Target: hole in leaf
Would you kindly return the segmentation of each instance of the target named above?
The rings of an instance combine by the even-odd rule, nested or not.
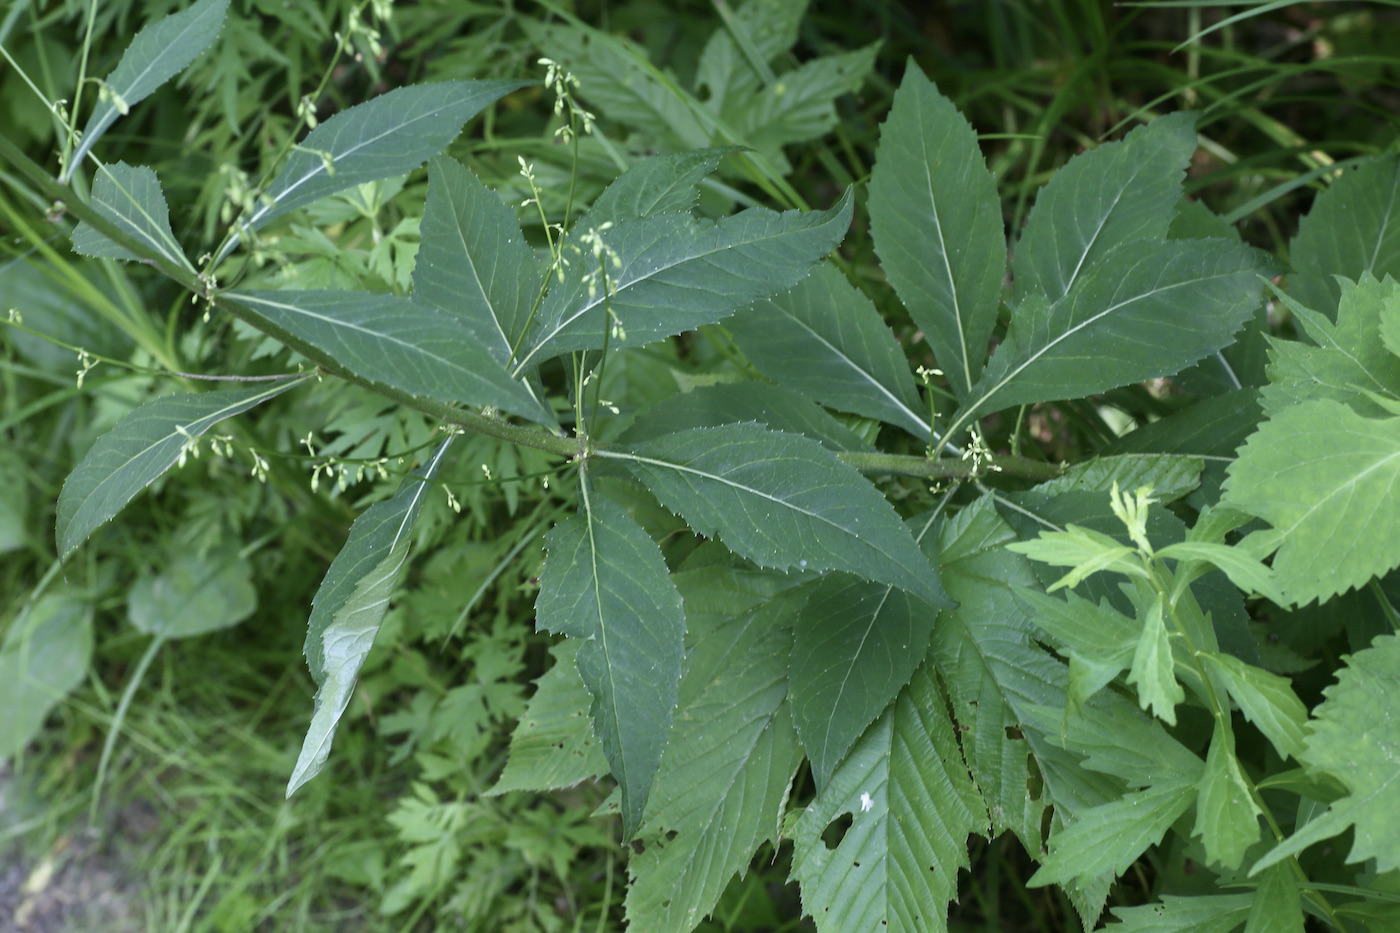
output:
[[[643,842],[637,838],[631,841],[631,846],[635,854],[640,855],[645,852],[646,848]]]
[[[664,835],[664,837],[667,842],[673,841],[677,837],[678,833],[673,829],[667,831]]]
[[[829,851],[838,848],[853,823],[853,816],[846,812],[827,826],[822,835],[822,842]]]
[[[1013,724],[1005,727],[1005,735],[1008,740],[1020,740],[1024,738],[1023,734],[1018,725]]]

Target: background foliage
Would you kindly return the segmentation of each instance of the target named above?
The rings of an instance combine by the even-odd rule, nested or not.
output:
[[[1352,755],[1396,677],[1393,600],[1396,293],[1400,248],[1383,221],[1394,206],[1398,22],[1383,5],[1308,4],[1251,11],[1071,3],[947,5],[663,4],[498,7],[233,1],[208,49],[161,88],[122,82],[118,61],[140,27],[177,9],[177,3],[14,3],[0,22],[0,103],[12,145],[54,169],[63,126],[42,102],[62,100],[89,130],[117,110],[90,193],[124,229],[194,273],[242,210],[270,224],[227,268],[246,308],[296,347],[293,319],[268,304],[281,289],[354,289],[374,309],[445,311],[424,268],[454,268],[434,232],[471,220],[463,235],[509,272],[483,295],[506,336],[478,335],[484,361],[513,362],[534,291],[503,294],[550,258],[555,224],[642,216],[644,203],[606,185],[647,154],[701,151],[638,179],[641,192],[675,185],[650,222],[676,240],[738,235],[738,208],[828,208],[854,185],[855,221],[834,260],[783,293],[840,235],[811,243],[787,280],[755,293],[735,274],[726,324],[611,356],[598,387],[554,363],[539,384],[497,384],[490,404],[541,421],[604,405],[598,439],[693,465],[720,449],[774,451],[754,421],[802,432],[782,454],[803,462],[845,455],[924,454],[930,410],[982,428],[951,443],[1028,461],[1020,480],[983,472],[957,487],[878,477],[917,542],[943,569],[939,590],[837,544],[821,543],[835,573],[793,589],[686,532],[717,527],[664,472],[591,468],[581,487],[557,456],[482,434],[459,436],[440,460],[438,419],[339,380],[244,385],[213,401],[193,374],[295,371],[298,357],[143,265],[81,258],[122,256],[7,163],[0,188],[5,309],[0,503],[6,688],[0,753],[14,762],[23,801],[4,835],[52,865],[85,820],[141,865],[146,929],[605,929],[639,916],[715,928],[857,928],[877,914],[916,928],[949,897],[953,929],[1072,929],[1106,903],[1128,929],[1281,928],[1281,922],[1385,929],[1398,896],[1385,736]],[[601,534],[635,567],[659,546],[675,588],[621,596],[686,616],[670,704],[726,713],[675,721],[669,746],[634,746],[657,780],[650,800],[599,777],[634,745],[604,748],[578,720],[589,699],[584,650],[533,628],[577,634],[579,611],[535,595],[587,591],[574,574]],[[1147,256],[1223,264],[1233,298],[1212,287],[1184,304],[1223,330],[1187,347],[1165,333],[1154,344],[1181,356],[1100,380],[1113,355],[1097,341],[1094,379],[1059,341],[1078,269],[1057,250],[1017,249],[1004,297],[1004,233],[1025,244],[1070,243],[1087,273],[1115,286]],[[456,123],[362,185],[295,140],[334,114],[398,86],[470,79],[499,82],[477,99],[465,84]],[[79,503],[59,496],[66,477],[128,412],[208,419],[203,444],[171,435],[159,457],[176,470]],[[901,184],[922,137],[902,112],[933,121],[959,196],[947,278],[899,248],[930,239]],[[302,660],[303,631],[392,594],[371,652],[337,685],[323,659]],[[891,639],[852,666],[853,691],[830,691],[852,618],[874,613]],[[907,888],[903,819],[946,831],[929,880]],[[724,811],[704,813],[684,790],[740,737]],[[280,154],[309,194],[280,221],[255,195]],[[664,843],[697,832],[722,870],[685,885]],[[1134,167],[1148,179],[1122,212],[1097,208],[1095,181]],[[327,772],[284,802],[282,790],[320,767],[302,748],[308,724],[337,735]],[[540,355],[590,348],[560,300],[539,309],[562,335]],[[404,574],[361,589],[381,562],[340,549],[352,525]],[[1087,574],[1063,595],[1052,584],[1091,558],[1137,582],[1125,591]],[[850,307],[840,360],[800,335]],[[1215,650],[1173,660],[1172,624],[1219,639]],[[897,789],[906,809],[855,824],[878,786]],[[720,531],[722,542],[760,566],[786,563],[784,554]],[[1256,845],[1262,808],[1284,814],[1292,842]],[[558,114],[542,56],[578,79]],[[937,314],[950,295],[968,301],[971,337]],[[1266,310],[1255,300],[1259,273],[1290,273]],[[580,261],[557,292],[583,301],[591,269]],[[162,192],[170,220],[121,212]],[[1088,464],[1033,489],[1037,465]],[[836,211],[802,215],[817,233],[846,225]],[[489,367],[417,374],[435,387]],[[444,158],[411,172],[482,110]],[[651,241],[610,240],[630,263]],[[965,762],[932,780],[914,762]],[[541,387],[577,403],[541,410]],[[646,812],[653,835],[622,849]],[[1216,684],[1228,700],[1182,704]],[[1159,754],[1134,760],[1126,731]],[[765,686],[735,703],[730,683]],[[416,464],[433,486],[401,483]],[[1345,492],[1348,507],[1310,508]]]

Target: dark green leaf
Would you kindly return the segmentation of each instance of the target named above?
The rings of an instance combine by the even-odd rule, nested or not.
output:
[[[1379,279],[1388,274],[1400,278],[1400,154],[1391,153],[1345,171],[1315,201],[1310,213],[1300,221],[1298,233],[1291,242],[1289,253],[1295,272],[1289,277],[1289,292],[1303,305],[1333,318],[1341,290],[1334,277],[1339,275],[1355,281],[1367,272]]]
[[[1197,142],[1194,112],[1181,112],[1162,117],[1132,131],[1123,141],[1105,144],[1071,159],[1040,192],[1016,248],[1012,270],[1017,302],[1036,292],[1053,303],[1070,291],[1081,275],[1096,266],[1113,247],[1131,240],[1165,238],[1181,193],[1181,183]]]
[[[1113,454],[1159,451],[1168,453],[1189,454],[1233,458],[1234,452],[1255,428],[1261,417],[1258,390],[1250,388],[1201,400],[1181,411],[1137,428],[1106,447],[1103,452]]]
[[[451,436],[439,446],[428,461],[406,479],[392,498],[372,505],[354,521],[344,546],[331,564],[314,598],[305,647],[308,667],[318,686],[313,715],[286,792],[288,797],[322,770],[328,758],[336,727],[351,698],[359,671],[371,648],[407,562],[412,527],[431,488],[430,482],[452,442]]]
[[[1114,933],[1229,933],[1239,927],[1249,915],[1255,894],[1201,896],[1203,895],[1182,896],[1164,895],[1160,903],[1128,908],[1115,907],[1112,914],[1123,922],[1114,928]]]
[[[1092,492],[1109,493],[1115,485],[1126,491],[1149,485],[1153,490],[1153,495],[1159,502],[1170,502],[1188,493],[1199,484],[1203,463],[1201,457],[1161,454],[1130,454],[1098,457],[1069,467],[1061,476],[1033,487],[1036,494],[1051,495]]]
[[[1266,871],[1255,894],[1243,933],[1303,933],[1305,922],[1297,880],[1290,865],[1278,864]],[[1383,927],[1373,925],[1366,928],[1375,930]]]
[[[0,719],[0,763],[16,755],[38,734],[48,713],[87,677],[93,646],[92,616],[86,604],[71,596],[51,593],[37,600],[27,612],[9,623],[0,652],[0,709],[7,711]]]
[[[113,123],[133,105],[144,99],[168,80],[183,70],[214,41],[222,26],[229,0],[199,0],[188,8],[145,26],[134,38],[116,67],[105,79],[106,98],[99,101],[61,178],[65,183],[81,164],[85,155]]]
[[[192,268],[171,230],[167,205],[155,172],[144,166],[134,167],[119,163],[100,166],[97,173],[90,204],[99,214],[173,264]],[[74,251],[89,256],[127,260],[141,259],[83,222],[78,224],[72,233]]]
[[[929,426],[906,357],[872,303],[831,263],[823,263],[791,290],[760,301],[738,313],[726,325],[751,363],[764,375],[826,405],[899,425],[923,440],[928,438]]]
[[[1316,599],[1324,601],[1400,565],[1400,501],[1392,493],[1400,479],[1400,418],[1367,419],[1335,400],[1302,402],[1264,423],[1240,451],[1230,468],[1222,504],[1269,521],[1283,538],[1272,564],[1276,580],[1289,604],[1303,604]]]
[[[701,149],[677,154],[658,155],[641,160],[613,181],[594,202],[581,223],[596,228],[607,222],[615,223],[651,217],[661,214],[689,212],[696,204],[699,183],[714,171],[725,156],[741,150],[735,147]]]
[[[57,503],[56,538],[60,557],[68,555],[97,528],[118,513],[134,496],[177,462],[190,444],[212,426],[272,398],[305,381],[289,380],[214,392],[170,395],[147,403],[124,416],[108,434],[100,438],[66,480]]]
[[[611,347],[641,345],[721,320],[748,303],[792,286],[841,241],[850,223],[852,200],[849,190],[836,206],[826,211],[775,213],[758,207],[718,221],[700,220],[685,214],[667,214],[620,223],[605,232],[581,223],[563,249],[583,245],[566,270],[564,282],[556,284],[543,301],[514,371],[518,372],[566,351],[601,348],[609,331]],[[600,257],[581,238],[599,235],[605,247]],[[600,264],[607,276],[607,289],[600,276]]]
[[[980,374],[996,319],[1006,259],[1006,247],[996,182],[986,167],[974,129],[911,59],[882,132],[870,183],[869,205],[872,238],[886,273],[948,377],[957,397],[962,401]]]
[[[781,569],[842,570],[907,590],[937,606],[949,606],[937,573],[885,498],[858,473],[812,439],[771,431],[749,423],[692,429],[633,446],[630,452],[600,450],[600,455],[619,460],[664,504],[703,536],[720,538],[732,551],[763,566]]]
[[[581,639],[576,664],[593,699],[591,715],[605,755],[621,790],[624,836],[635,836],[655,777],[677,700],[683,653],[684,610],[658,546],[622,508],[589,491],[586,476],[582,484],[583,511],[551,531],[546,540],[548,552],[536,605],[539,628]]]
[[[222,298],[242,306],[254,324],[296,349],[311,348],[348,371],[370,382],[423,398],[477,406],[492,406],[527,417],[549,426],[555,420],[523,383],[511,378],[503,366],[458,318],[421,303],[389,295],[350,291],[284,290],[223,293]]]

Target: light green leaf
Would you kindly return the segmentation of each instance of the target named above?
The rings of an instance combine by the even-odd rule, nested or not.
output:
[[[1264,423],[1250,438],[1229,470],[1221,503],[1268,521],[1282,536],[1282,543],[1272,562],[1273,571],[1286,603],[1302,605],[1314,599],[1326,600],[1400,565],[1400,501],[1392,493],[1400,477],[1400,418],[1368,419],[1335,400],[1302,402]]]
[[[1255,802],[1232,747],[1233,737],[1222,731],[1217,724],[1206,760],[1206,765],[1198,783],[1197,816],[1192,833],[1202,839],[1208,859],[1229,871],[1238,869],[1246,852],[1260,837],[1259,817],[1262,812]]]
[[[923,665],[887,712],[866,732],[792,827],[794,877],[802,884],[803,910],[815,919],[818,931],[888,930],[892,933],[946,930],[947,905],[958,893],[958,869],[968,867],[967,837],[974,833],[987,834],[987,811],[969,777],[930,666]],[[829,848],[822,835],[846,814],[851,823],[836,847]]]
[[[1026,885],[1038,886],[1096,877],[1102,874],[1120,875],[1150,846],[1159,842],[1172,823],[1187,810],[1196,797],[1195,782],[1185,779],[1167,780],[1145,790],[1126,793],[1121,798],[1088,810],[1061,832],[1050,837],[1050,853]]]
[[[927,341],[960,401],[979,377],[996,320],[1007,254],[996,181],[987,169],[973,129],[911,59],[882,132],[870,181],[869,207],[873,242],[889,279]]]
[[[98,527],[113,517],[138,493],[178,461],[187,445],[219,422],[250,409],[305,381],[298,379],[206,393],[181,393],[150,401],[123,417],[109,433],[100,438],[66,480],[57,503],[56,538],[60,557],[66,557]]]
[[[252,581],[252,566],[246,558],[235,552],[209,555],[187,554],[175,556],[159,574],[144,574],[133,583],[127,597],[128,620],[139,631],[165,640],[193,637],[233,626],[250,616],[257,607],[257,594]]]
[[[60,179],[66,183],[81,164],[86,154],[114,122],[133,105],[144,99],[167,81],[182,71],[215,40],[224,21],[229,0],[199,0],[188,8],[146,25],[135,36],[116,67],[103,82],[108,93],[98,102]]]
[[[665,505],[702,535],[719,538],[734,552],[762,566],[781,569],[840,570],[906,590],[937,606],[951,605],[939,581],[938,571],[921,551],[888,502],[870,483],[815,441],[749,424],[692,429],[632,446],[632,451],[599,451],[597,456],[619,460]]]
[[[1274,746],[1281,758],[1298,757],[1304,749],[1305,735],[1304,727],[1308,717],[1307,709],[1295,694],[1288,679],[1253,666],[1224,653],[1203,652],[1200,657],[1238,705],[1245,717],[1257,727]]]
[[[1054,566],[1066,566],[1074,569],[1048,588],[1050,592],[1065,587],[1075,587],[1090,575],[1103,571],[1110,571],[1143,578],[1148,575],[1134,549],[1100,532],[1072,524],[1066,526],[1064,531],[1042,531],[1036,539],[1008,544],[1008,550],[1025,555],[1034,560]]]
[[[1114,609],[1104,600],[1097,605],[1071,591],[1066,591],[1063,600],[1031,590],[1015,592],[1016,597],[1037,627],[1045,631],[1069,658],[1068,708],[1073,714],[1081,711],[1085,702],[1130,665],[1138,642],[1140,628],[1136,622]]]
[[[446,403],[497,407],[552,427],[556,421],[523,383],[514,379],[458,318],[421,303],[391,295],[349,291],[284,290],[280,291],[230,291],[220,297],[246,308],[245,314],[255,325],[293,348],[387,388]]]
[[[1400,345],[1400,284],[1388,276],[1382,283],[1367,273],[1356,283],[1343,279],[1338,284],[1341,290],[1334,323],[1321,313],[1296,305],[1291,308],[1292,314],[1315,345],[1293,340],[1271,339],[1270,363],[1267,370],[1270,382],[1260,393],[1266,414],[1275,415],[1300,402],[1328,398],[1348,405],[1364,415],[1384,414],[1386,409],[1368,399],[1367,393],[1377,393],[1393,401],[1400,396],[1400,363],[1391,347]]]
[[[958,419],[1015,405],[1078,397],[1173,373],[1227,344],[1257,307],[1261,275],[1272,262],[1265,254],[1228,240],[1139,240],[1119,245],[1079,276],[1072,290],[1052,304],[1033,293],[1014,311],[1008,335],[988,364]]]
[[[758,422],[778,431],[804,435],[835,451],[873,451],[873,447],[804,395],[779,385],[746,381],[702,386],[655,404],[641,412],[620,438],[624,443],[653,438],[690,428],[709,427],[742,422]]]
[[[791,659],[791,694],[794,721],[811,764],[816,787],[820,792],[847,751],[905,685],[926,654],[937,609],[897,588],[833,573],[807,587],[810,594],[795,627]],[[916,542],[933,532],[934,514],[912,520]]]
[[[1159,903],[1133,907],[1115,907],[1112,912],[1122,922],[1113,928],[1115,933],[1230,933],[1242,924],[1249,914],[1255,894],[1235,895],[1200,895],[1184,896],[1164,895]]]
[[[596,199],[581,223],[588,227],[599,228],[605,223],[614,223],[651,217],[661,214],[689,212],[696,204],[699,183],[714,171],[725,156],[741,150],[737,147],[719,147],[649,157],[640,161],[615,179]]]
[[[1145,486],[1152,486],[1153,494],[1160,502],[1170,502],[1188,493],[1199,486],[1203,463],[1202,457],[1189,455],[1148,453],[1144,454],[1125,454],[1097,457],[1069,467],[1059,477],[1037,485],[1033,490],[1040,494],[1055,495],[1072,492],[1110,493],[1115,483],[1121,490],[1132,490]]]
[[[565,788],[607,773],[608,765],[594,732],[589,713],[591,698],[576,665],[576,656],[580,642],[575,639],[566,639],[551,648],[555,663],[536,683],[536,689],[519,721],[511,739],[508,761],[498,781],[487,794],[493,796],[516,790],[542,791]]]
[[[1132,240],[1165,238],[1181,193],[1181,182],[1197,143],[1195,113],[1181,112],[1162,117],[1133,130],[1121,142],[1107,143],[1075,157],[1055,173],[1038,195],[1016,248],[1012,269],[1016,301],[1037,292],[1052,304],[1071,290],[1082,274],[1093,268],[1111,248]]]
[[[1298,885],[1292,867],[1279,863],[1265,872],[1255,893],[1243,933],[1303,933],[1305,921]]]
[[[337,725],[351,698],[358,674],[368,655],[407,562],[410,545],[410,532],[431,487],[430,483],[453,440],[451,436],[436,449],[428,461],[406,479],[392,498],[372,505],[353,522],[346,542],[332,563],[314,597],[305,646],[308,667],[318,686],[312,718],[286,792],[288,797],[322,770],[327,760]]]
[[[604,232],[580,223],[564,247],[582,250],[544,300],[515,367],[516,373],[564,352],[603,347],[606,335],[612,348],[645,344],[717,321],[753,301],[792,286],[841,241],[850,223],[852,200],[849,190],[836,206],[826,211],[777,213],[756,207],[717,221],[697,219],[687,214],[667,214],[621,223]],[[606,246],[600,258],[581,237],[598,235]],[[609,288],[598,278],[601,261]]]
[[[536,605],[538,628],[581,639],[576,663],[592,698],[591,717],[621,794],[624,837],[636,835],[653,784],[677,700],[684,647],[685,617],[682,602],[655,541],[620,507],[590,491],[586,474],[582,482],[583,511],[552,530],[546,538],[547,554]]]
[[[627,859],[631,879],[626,900],[627,917],[635,928],[688,933],[716,904],[732,876],[745,873],[760,842],[774,840],[793,777],[802,757],[786,704],[787,661],[794,601],[780,598],[749,612],[716,620],[687,617],[689,645],[676,716],[647,807],[641,835],[645,850]]]
[[[1044,733],[1050,742],[1082,757],[1082,767],[1116,777],[1132,788],[1140,788],[1178,779],[1198,780],[1204,768],[1202,760],[1169,734],[1159,721],[1141,711],[1130,699],[1115,691],[1107,691],[1086,702],[1079,713],[1065,717],[1062,710],[1036,706],[1028,707],[1027,724]]]
[[[513,211],[481,183],[473,173],[454,159],[438,156],[429,163],[429,187],[420,229],[422,242],[414,266],[412,299],[452,317],[464,326],[459,342],[469,339],[487,350],[500,368],[508,366],[513,348],[523,334],[531,306],[540,288],[540,275],[533,252],[520,229]]]
[[[736,314],[726,325],[751,363],[765,376],[831,407],[887,421],[927,440],[929,432],[926,407],[920,400],[907,359],[870,299],[856,289],[834,265],[824,262],[791,290],[758,302]]]
[[[171,231],[167,204],[155,172],[146,166],[133,167],[120,162],[99,167],[89,205],[106,219],[172,263],[193,269]],[[120,246],[84,222],[80,222],[72,234],[74,251],[86,256],[141,261],[140,257]]]
[[[1379,279],[1389,274],[1400,278],[1400,154],[1390,153],[1342,173],[1316,199],[1309,214],[1300,221],[1298,232],[1291,242],[1289,254],[1295,272],[1289,277],[1289,292],[1304,305],[1332,317],[1341,293],[1335,275],[1357,280],[1366,272]]]
[[[371,100],[346,109],[325,120],[299,144],[267,188],[264,200],[243,223],[254,230],[287,212],[353,186],[406,173],[438,153],[459,134],[464,124],[493,102],[511,92],[527,86],[529,82],[509,80],[485,80],[430,83],[394,89]],[[236,237],[224,253],[237,242]]]
[[[1262,562],[1250,556],[1241,549],[1218,543],[1202,541],[1185,541],[1162,548],[1156,552],[1157,557],[1182,562],[1204,562],[1222,570],[1234,584],[1247,594],[1259,594],[1279,604],[1284,604],[1284,598],[1278,590],[1268,569]]]
[[[1375,858],[1378,873],[1400,869],[1400,852],[1395,843],[1400,837],[1400,636],[1386,635],[1376,638],[1371,647],[1350,656],[1338,675],[1338,683],[1323,690],[1327,699],[1315,709],[1312,731],[1300,760],[1313,772],[1323,772],[1341,782],[1350,793],[1271,851],[1252,867],[1253,875],[1316,842],[1333,837],[1354,825],[1354,841],[1346,860],[1349,864]]]
[[[9,625],[0,649],[0,709],[7,711],[0,719],[0,762],[17,755],[40,730],[48,713],[86,678],[93,647],[92,617],[87,604],[67,595],[51,594],[38,599],[27,612]]]
[[[1127,681],[1129,685],[1137,684],[1140,707],[1145,710],[1150,706],[1154,715],[1171,725],[1176,725],[1175,705],[1184,701],[1185,693],[1175,678],[1173,654],[1163,615],[1163,599],[1159,596],[1143,614],[1143,627],[1137,643]]]

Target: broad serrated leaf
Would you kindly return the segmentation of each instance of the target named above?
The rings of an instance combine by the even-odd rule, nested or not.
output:
[[[324,769],[338,723],[350,701],[359,672],[370,651],[407,562],[412,528],[436,473],[454,438],[448,437],[419,469],[408,475],[392,498],[372,505],[354,521],[345,544],[333,560],[315,595],[305,645],[308,668],[318,686],[312,718],[286,792],[288,797]]]
[[[707,102],[711,108],[724,112],[731,96],[740,104],[761,86],[762,77],[735,40],[733,33],[742,32],[756,55],[763,63],[772,63],[795,45],[809,0],[748,0],[736,8],[727,28],[717,28],[707,41],[697,66],[695,86],[708,91]]]
[[[123,417],[110,432],[99,439],[65,481],[57,503],[56,538],[60,558],[69,554],[98,527],[113,517],[138,493],[177,462],[188,445],[218,422],[250,409],[305,381],[290,380],[207,393],[181,393],[150,401]]]
[[[847,751],[903,688],[926,654],[937,609],[899,589],[840,574],[828,575],[808,587],[810,594],[795,627],[790,673],[793,717],[820,792]],[[931,514],[910,522],[916,542],[933,534],[935,519]]]
[[[236,291],[223,293],[220,298],[240,305],[250,322],[293,348],[331,363],[375,384],[439,402],[496,407],[552,427],[556,420],[525,384],[510,377],[506,370],[456,317],[419,302],[390,295],[348,291],[286,290],[278,291]]]
[[[873,447],[804,395],[781,386],[764,383],[741,382],[703,386],[670,398],[649,407],[639,414],[619,439],[624,442],[640,441],[691,428],[710,427],[742,422],[759,422],[775,430],[807,436],[836,451],[873,451]]]
[[[192,268],[171,230],[167,205],[155,172],[146,166],[133,167],[119,162],[98,168],[89,205],[125,233],[135,238],[173,264]],[[86,256],[141,261],[140,257],[114,242],[82,221],[74,230],[72,236],[74,251]]]
[[[583,254],[574,259],[543,301],[514,369],[517,373],[564,352],[603,347],[606,338],[613,348],[642,345],[720,320],[749,303],[793,285],[842,240],[851,220],[852,198],[849,190],[836,206],[826,211],[777,213],[756,207],[714,222],[684,214],[666,214],[618,224],[604,232],[582,223],[563,248],[581,247]],[[581,238],[597,236],[603,245],[598,254]]]
[[[1159,118],[1130,132],[1121,142],[1108,143],[1073,158],[1055,174],[1038,195],[1016,248],[1012,266],[1014,290],[1017,302],[1036,292],[1052,303],[1066,294],[1086,271],[1093,268],[1111,248],[1131,240],[1165,238],[1181,193],[1181,183],[1197,142],[1194,113],[1181,112]]]
[[[1122,922],[1113,928],[1114,933],[1229,933],[1239,927],[1248,917],[1255,894],[1241,894],[1237,895],[1203,895],[1185,896],[1163,895],[1160,903],[1131,907],[1115,907],[1112,914]]]
[[[1255,893],[1243,933],[1303,933],[1305,920],[1297,881],[1291,866],[1279,864],[1272,867],[1265,872]]]
[[[581,640],[576,665],[592,697],[591,716],[604,753],[621,792],[624,836],[632,838],[641,821],[675,709],[684,649],[685,616],[680,597],[656,543],[619,505],[590,492],[586,476],[582,488],[583,511],[552,530],[546,538],[547,555],[535,609],[539,628]]]
[[[801,882],[804,911],[813,917],[820,931],[886,930],[910,933],[946,930],[947,905],[958,893],[958,869],[968,867],[967,838],[988,832],[986,808],[970,780],[930,666],[924,664],[888,711],[865,733],[791,829],[794,847],[792,876]],[[845,815],[851,822],[837,845],[829,848],[822,835]]]
[[[353,186],[406,173],[438,153],[460,133],[464,124],[493,102],[511,92],[527,86],[529,82],[510,80],[484,80],[432,83],[398,88],[342,111],[324,121],[301,141],[267,188],[257,208],[242,222],[254,230],[287,212]]]
[[[1307,710],[1294,692],[1288,679],[1245,663],[1235,657],[1214,652],[1201,652],[1201,658],[1239,707],[1244,716],[1257,727],[1274,746],[1281,758],[1298,757],[1304,748]]]
[[[509,364],[512,351],[524,332],[530,309],[540,287],[540,275],[533,252],[520,229],[513,211],[459,162],[441,155],[430,162],[428,191],[420,228],[422,242],[414,264],[412,300],[448,314],[463,325],[462,338],[469,338],[487,350],[501,368]]]
[[[751,363],[766,377],[801,392],[824,405],[897,424],[922,439],[928,438],[929,426],[906,357],[869,298],[853,286],[833,264],[823,263],[791,290],[760,301],[736,314],[726,325]]]
[[[1290,243],[1289,256],[1295,271],[1289,278],[1289,292],[1303,305],[1332,317],[1341,293],[1335,275],[1357,280],[1366,272],[1379,279],[1389,274],[1400,278],[1400,154],[1391,153],[1342,172],[1315,201],[1309,214],[1300,221],[1298,232]]]
[[[1132,788],[1137,789],[1172,780],[1182,779],[1197,780],[1204,769],[1201,759],[1169,734],[1159,721],[1142,712],[1129,698],[1116,691],[1107,691],[1086,702],[1080,712],[1065,717],[1062,710],[1028,706],[1027,724],[1043,732],[1051,743],[1082,756],[1083,767],[1116,777]]]
[[[1006,247],[996,181],[987,169],[974,129],[911,59],[881,134],[870,184],[871,235],[886,274],[924,336],[959,399],[964,400],[980,374],[996,319],[1006,260]]]
[[[1218,568],[1245,594],[1258,594],[1282,605],[1284,600],[1266,566],[1243,550],[1220,543],[1192,540],[1171,545],[1156,552],[1158,558],[1171,559],[1182,563],[1199,562]]]
[[[1233,748],[1233,737],[1216,726],[1204,768],[1198,783],[1197,815],[1192,834],[1201,838],[1209,861],[1231,871],[1238,869],[1246,852],[1260,837],[1259,817],[1262,812],[1253,799],[1250,783],[1244,775]]]
[[[1049,843],[1050,853],[1027,883],[1029,887],[1096,877],[1106,873],[1118,876],[1150,846],[1159,842],[1169,827],[1196,799],[1196,783],[1185,778],[1162,782],[1144,790],[1131,792],[1083,813],[1064,830],[1051,836]]]
[[[1385,409],[1369,400],[1367,393],[1376,393],[1393,400],[1400,398],[1400,359],[1393,353],[1399,336],[1393,324],[1387,336],[1386,319],[1400,317],[1400,282],[1388,277],[1382,282],[1364,273],[1359,282],[1339,281],[1340,295],[1333,323],[1327,316],[1297,305],[1290,310],[1314,345],[1298,341],[1270,339],[1269,384],[1260,391],[1264,411],[1271,416],[1305,400],[1330,399],[1346,404],[1365,415],[1385,414]]]
[[[815,441],[745,423],[687,430],[635,445],[628,451],[599,451],[599,455],[620,461],[666,506],[702,535],[720,538],[732,551],[762,566],[782,569],[839,570],[904,589],[939,607],[951,605],[940,584],[938,571],[922,553],[888,501],[857,472]]]
[[[193,637],[233,626],[247,618],[257,608],[257,593],[253,583],[253,567],[247,559],[236,552],[217,552],[212,554],[179,554],[168,562],[158,574],[143,574],[132,585],[127,596],[128,619],[137,630],[167,640]]]
[[[641,835],[646,849],[627,860],[631,879],[625,903],[629,920],[650,930],[686,933],[712,911],[731,877],[746,872],[757,845],[776,836],[782,809],[802,756],[786,705],[787,663],[794,600],[780,598],[753,611],[727,618],[703,620],[687,614],[689,646],[676,715],[647,807]]]
[[[1323,690],[1327,699],[1314,710],[1313,726],[1300,760],[1311,772],[1322,772],[1341,782],[1350,792],[1271,851],[1251,868],[1252,875],[1317,842],[1339,834],[1354,825],[1354,841],[1346,859],[1349,864],[1375,858],[1376,872],[1400,870],[1400,784],[1400,636],[1386,635],[1376,638],[1371,647],[1352,655],[1337,676],[1337,683]]]
[[[1229,468],[1222,504],[1266,520],[1280,533],[1282,543],[1272,562],[1275,578],[1288,603],[1297,605],[1326,600],[1400,565],[1400,502],[1392,493],[1400,479],[1400,418],[1368,419],[1335,400],[1302,402],[1264,423],[1241,449],[1238,458]]]
[[[1152,488],[1154,497],[1161,502],[1171,502],[1199,486],[1203,462],[1200,456],[1160,454],[1121,454],[1099,457],[1068,467],[1061,476],[1033,487],[1036,493],[1051,495],[1076,492],[1094,492],[1109,493],[1115,484],[1125,491],[1147,486]]]
[[[85,155],[119,117],[125,115],[130,107],[148,96],[168,80],[182,71],[213,42],[222,27],[229,0],[200,0],[186,9],[163,18],[142,28],[133,39],[116,67],[103,82],[105,92],[100,98],[64,171],[60,180],[66,182],[81,164]]]
[[[578,670],[576,660],[579,643],[576,639],[566,639],[551,648],[554,665],[536,681],[536,689],[512,735],[507,763],[498,781],[487,794],[492,796],[518,790],[543,791],[566,788],[607,773],[608,767],[589,717],[591,698]]]
[[[1262,414],[1259,402],[1259,389],[1249,388],[1201,400],[1178,412],[1137,428],[1102,449],[1105,454],[1145,453],[1154,451],[1233,458],[1234,452],[1257,426]]]
[[[740,151],[737,147],[701,149],[677,154],[657,155],[642,160],[619,176],[597,197],[581,224],[598,229],[605,223],[617,223],[651,217],[659,214],[688,212],[695,206],[700,182],[715,171],[724,156]]]
[[[1063,599],[1026,589],[1014,594],[1037,627],[1045,632],[1069,659],[1067,709],[1072,713],[1079,713],[1087,701],[1130,665],[1137,645],[1140,626],[1104,601],[1096,604],[1067,590]]]
[[[86,603],[72,596],[54,593],[39,598],[17,619],[11,620],[0,648],[0,709],[7,711],[0,719],[0,763],[17,755],[39,732],[49,712],[87,677],[93,646],[92,615]]]
[[[1173,373],[1226,344],[1254,311],[1261,287],[1259,275],[1270,267],[1267,255],[1231,241],[1207,240],[1135,240],[1112,249],[1096,265],[1082,273],[1069,293],[1052,304],[1033,294],[1015,310],[1007,338],[992,357],[959,416],[963,422],[974,413],[1002,409],[1014,405],[1079,397]]]

